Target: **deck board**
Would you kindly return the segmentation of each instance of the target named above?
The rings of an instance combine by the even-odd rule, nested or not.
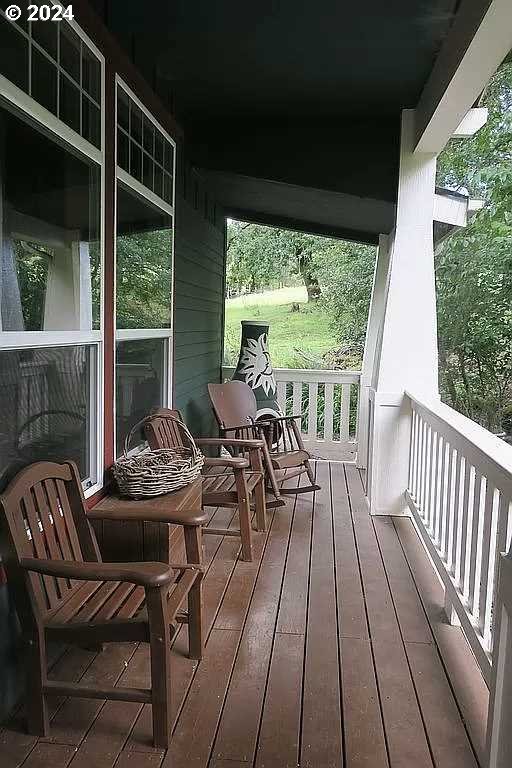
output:
[[[442,616],[442,591],[409,519],[370,518],[359,471],[352,464],[317,462],[316,475],[322,489],[314,495],[288,496],[286,506],[269,511],[269,532],[255,534],[253,563],[241,562],[239,539],[214,535],[205,537],[204,607],[207,644],[201,664],[187,659],[187,629],[182,627],[174,640],[172,659],[173,697],[173,736],[168,754],[151,746],[151,708],[132,703],[53,699],[50,703],[52,726],[50,737],[38,740],[24,734],[19,713],[0,731],[0,765],[4,768],[197,768],[342,768],[476,768],[477,763],[464,720],[477,753],[482,741],[487,698],[485,688],[460,629],[448,626]],[[53,666],[51,677],[146,687],[149,682],[149,654],[147,645],[126,644],[108,647],[102,654],[71,648]],[[238,526],[232,509],[216,510],[212,522],[215,527]]]

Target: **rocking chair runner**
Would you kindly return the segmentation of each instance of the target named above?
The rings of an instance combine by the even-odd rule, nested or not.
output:
[[[49,729],[46,698],[48,694],[152,703],[154,744],[162,748],[168,748],[170,721],[170,654],[171,626],[174,621],[187,621],[189,626],[189,654],[191,658],[201,659],[203,645],[201,623],[201,592],[202,570],[198,564],[172,565],[155,562],[133,563],[102,563],[93,528],[86,515],[83,493],[77,469],[73,463],[38,462],[22,470],[11,482],[0,498],[0,531],[2,535],[3,559],[22,629],[30,688],[27,704],[29,732],[45,736]],[[49,680],[47,676],[46,643],[48,639],[80,644],[139,641],[149,642],[151,651],[151,688],[98,688],[72,683]],[[188,598],[188,616],[177,616],[178,610]]]
[[[203,528],[203,534],[240,535],[242,547],[242,560],[252,561],[251,497],[253,497],[256,516],[257,531],[266,531],[266,505],[264,485],[264,474],[261,455],[264,444],[262,440],[239,440],[211,438],[195,438],[195,443],[199,446],[222,447],[247,451],[249,459],[241,457],[225,457],[214,458],[206,457],[203,469],[203,506],[238,506],[240,531],[207,527]],[[171,448],[183,445],[183,436],[180,430],[179,422],[183,420],[179,410],[160,408],[148,417],[144,426],[145,436],[151,449]],[[223,469],[222,474],[210,474],[210,470]]]
[[[257,413],[257,402],[252,389],[245,383],[237,380],[233,380],[220,384],[208,383],[208,391],[212,405],[222,436],[226,438],[263,438],[265,443],[264,456],[267,480],[278,503],[280,503],[282,493],[291,494],[312,492],[321,489],[315,483],[314,474],[310,464],[311,456],[304,446],[297,421],[302,415],[271,417],[256,421]],[[305,486],[279,488],[279,481],[299,476],[306,472],[311,485]]]

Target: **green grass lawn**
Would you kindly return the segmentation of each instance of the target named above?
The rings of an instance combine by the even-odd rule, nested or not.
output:
[[[241,331],[240,320],[256,320],[270,323],[269,334],[269,346],[274,367],[301,367],[308,368],[323,367],[322,356],[335,345],[332,332],[329,327],[329,316],[314,304],[308,304],[306,290],[302,287],[292,287],[243,296],[227,300],[226,307],[225,356],[227,364],[235,365],[238,359]],[[292,303],[299,303],[300,311],[292,312]]]

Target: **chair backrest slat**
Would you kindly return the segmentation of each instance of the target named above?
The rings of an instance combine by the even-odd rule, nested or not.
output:
[[[100,559],[91,526],[87,519],[79,477],[76,467],[71,463],[58,464],[49,462],[38,462],[20,471],[0,497],[0,520],[4,534],[2,538],[4,561],[8,577],[18,595],[22,609],[20,619],[30,621],[61,605],[77,587],[77,583],[64,578],[50,577],[24,571],[20,566],[20,560],[26,556],[41,559],[83,561],[86,553],[89,559]]]
[[[256,418],[257,410],[257,403],[253,390],[246,383],[236,380],[220,384],[212,383],[208,384],[208,390],[213,409],[219,425],[224,429],[252,422]]]
[[[150,420],[145,423],[144,428],[145,436],[149,445],[152,450],[177,448],[184,445],[183,435],[178,424],[174,419],[183,420],[180,411],[174,409],[160,408],[149,416]]]
[[[36,505],[41,515],[39,515],[50,558],[55,560],[63,558],[63,554],[59,545],[56,522],[61,517],[52,515],[46,493],[42,483],[36,483],[33,487],[33,492],[35,497]],[[60,597],[70,586],[69,580],[57,577],[56,581],[58,593]]]
[[[22,504],[25,514],[25,519],[27,523],[27,536],[30,536],[33,543],[36,557],[40,559],[51,559],[46,543],[46,539],[41,519],[42,515],[39,509],[36,509],[32,495],[32,489],[29,489],[27,493],[22,497]],[[42,579],[47,609],[51,609],[58,601],[60,596],[58,592],[55,578],[50,576],[43,576]],[[30,578],[35,581],[40,579],[39,575],[33,573]]]
[[[49,503],[50,509],[57,510],[58,514],[53,514],[53,520],[55,529],[56,537],[58,541],[62,559],[69,560],[74,560],[74,555],[71,546],[65,521],[64,522],[63,514],[59,507],[57,489],[54,478],[45,479],[42,484],[45,490]]]
[[[57,488],[58,498],[58,511],[62,511],[62,517],[68,536],[74,560],[80,562],[84,560],[82,553],[77,532],[76,521],[70,507],[68,496],[65,486],[62,480],[58,479],[55,482]]]

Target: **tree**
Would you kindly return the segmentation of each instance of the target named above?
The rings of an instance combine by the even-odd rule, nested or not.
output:
[[[228,225],[228,255],[227,270],[228,286],[239,294],[244,290],[253,293],[292,276],[300,276],[306,288],[310,302],[318,299],[321,294],[321,288],[316,272],[316,264],[315,253],[324,246],[325,239],[313,235],[243,222],[232,221]]]
[[[486,207],[474,217],[468,227],[454,234],[441,244],[436,255],[436,276],[441,395],[450,405],[493,431],[512,433],[512,136],[512,64],[507,63],[493,77],[480,102],[489,108],[489,122],[470,140],[452,140],[438,160],[438,183],[456,189],[466,189],[471,196],[484,198]]]

